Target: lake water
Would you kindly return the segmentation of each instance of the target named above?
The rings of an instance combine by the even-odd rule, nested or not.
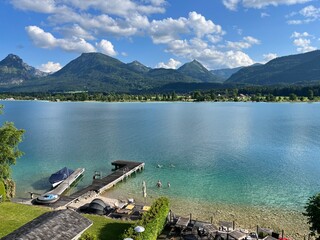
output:
[[[111,162],[118,159],[141,161],[146,163],[145,171],[117,187],[131,195],[141,195],[141,184],[143,180],[147,182],[148,196],[165,195],[191,202],[228,203],[237,205],[277,207],[302,210],[307,198],[320,190],[320,105],[316,103],[185,103],[61,103],[33,101],[4,101],[5,109],[4,114],[0,117],[1,121],[13,121],[18,128],[26,129],[24,140],[19,148],[26,153],[13,168],[13,175],[17,185],[17,197],[28,197],[28,191],[43,192],[49,189],[48,177],[54,172],[65,166],[72,168],[84,167],[86,171],[84,178],[77,187],[82,187],[90,184],[95,170],[101,171],[105,176],[112,170]],[[157,190],[156,183],[160,179],[165,187]],[[169,180],[171,184],[170,189],[165,185]],[[158,163],[164,167],[157,168]]]

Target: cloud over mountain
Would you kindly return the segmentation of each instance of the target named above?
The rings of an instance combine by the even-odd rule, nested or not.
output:
[[[179,61],[187,61],[195,59],[201,60],[204,65],[210,69],[245,66],[253,64],[256,60],[252,58],[252,50],[260,47],[265,42],[260,36],[246,30],[239,24],[234,30],[213,14],[218,9],[211,9],[210,14],[204,13],[199,9],[195,8],[169,15],[165,12],[170,12],[172,3],[166,0],[93,0],[89,1],[73,0],[10,0],[11,4],[17,9],[30,12],[41,13],[43,17],[42,21],[29,23],[25,28],[26,32],[34,46],[45,49],[59,49],[66,52],[84,53],[93,52],[100,52],[112,56],[120,55],[130,58],[130,50],[122,47],[122,43],[144,45],[151,44],[164,55],[169,54],[170,56],[157,61],[152,64],[160,63],[164,66],[174,67],[173,62],[165,63],[166,59],[179,59]],[[309,0],[222,0],[218,2],[226,12],[230,12],[223,7],[223,5],[230,10],[236,10],[240,8],[253,8],[259,11],[259,20],[272,15],[269,10],[264,9],[269,6],[290,5],[307,3]],[[302,18],[311,19],[318,19],[320,10],[312,5],[303,7],[299,12],[292,15],[289,20],[296,21],[293,17],[298,15]],[[312,42],[295,38],[294,45],[298,47],[301,52],[313,49]],[[260,52],[260,61],[263,54]],[[235,30],[239,34],[233,34]]]

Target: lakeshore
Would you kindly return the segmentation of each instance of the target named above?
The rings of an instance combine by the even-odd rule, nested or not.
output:
[[[212,216],[214,224],[218,225],[219,221],[235,221],[236,227],[246,229],[251,231],[255,231],[257,226],[273,229],[275,231],[281,232],[281,230],[284,230],[285,236],[291,239],[302,239],[309,234],[309,225],[307,224],[307,220],[300,211],[280,209],[267,207],[249,206],[233,204],[212,203],[200,201],[190,201],[179,198],[170,199],[170,206],[172,211],[177,215],[187,217],[191,214],[193,219],[203,221],[210,222]],[[133,194],[127,195],[128,194],[119,188],[115,188],[105,192],[100,196],[112,203],[118,201],[114,199],[121,199],[134,198],[136,202],[145,202],[144,198],[138,194],[134,195]],[[150,204],[156,197],[149,198],[147,200],[147,204]]]

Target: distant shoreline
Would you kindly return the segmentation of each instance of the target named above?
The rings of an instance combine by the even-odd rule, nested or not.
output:
[[[58,100],[60,101],[54,101],[42,99],[0,99],[1,102],[21,102],[26,101],[35,102],[39,102],[66,103],[71,103],[69,102],[78,103],[309,103],[307,104],[315,103],[319,103],[320,99],[315,101],[257,101],[207,101],[103,101],[93,100],[77,101],[73,101],[67,100],[69,101],[64,101]]]

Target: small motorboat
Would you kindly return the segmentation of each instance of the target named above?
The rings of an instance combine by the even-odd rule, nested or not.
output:
[[[60,197],[56,194],[47,193],[47,194],[42,195],[38,197],[37,197],[36,201],[39,203],[43,204],[47,204],[56,202],[59,198]]]
[[[49,181],[51,183],[53,188],[55,188],[57,186],[70,176],[74,171],[65,167],[50,176]]]

